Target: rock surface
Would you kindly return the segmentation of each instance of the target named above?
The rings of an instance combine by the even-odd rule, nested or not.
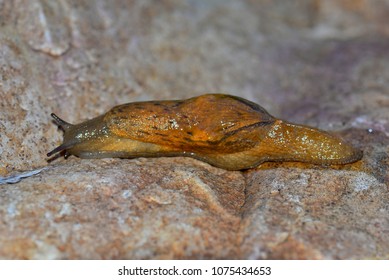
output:
[[[389,15],[388,1],[309,0],[297,1],[109,1],[105,0],[89,1],[0,0],[0,177],[7,177],[17,172],[49,166],[40,173],[15,184],[0,185],[0,259],[308,259],[388,259],[389,254],[389,27],[386,23]],[[223,92],[241,96],[260,104],[277,117],[334,131],[364,151],[363,160],[354,164],[327,168],[301,163],[267,163],[246,172],[229,172],[189,158],[83,160],[74,157],[47,162],[46,153],[62,141],[62,134],[48,117],[52,111],[73,124],[107,111],[116,104],[142,100],[187,98],[205,92]]]

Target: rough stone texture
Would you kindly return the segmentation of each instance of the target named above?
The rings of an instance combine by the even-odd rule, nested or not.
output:
[[[48,169],[17,184],[0,186],[0,258],[27,259],[195,258],[342,259],[389,258],[389,24],[389,2],[380,0],[224,1],[144,1],[0,0],[0,176],[8,176],[19,170],[29,170],[48,165]],[[79,122],[102,113],[117,104],[139,100],[188,98],[205,92],[223,92],[238,95],[259,103],[277,117],[334,131],[365,151],[363,160],[354,164],[329,168],[297,163],[268,163],[247,172],[228,172],[195,160],[182,158],[81,160],[73,157],[48,163],[45,154],[62,141],[62,134],[48,117],[52,111],[70,122]]]
[[[38,258],[95,259],[206,258],[218,257],[225,258],[237,255],[238,247],[227,245],[236,243],[239,230],[240,215],[239,211],[244,202],[244,181],[241,172],[228,172],[191,159],[165,159],[137,160],[125,161],[116,159],[98,160],[68,160],[65,164],[53,165],[41,176],[31,178],[9,188],[6,193],[2,192],[1,200],[4,206],[0,211],[2,219],[0,227],[0,253],[1,257],[34,259]]]

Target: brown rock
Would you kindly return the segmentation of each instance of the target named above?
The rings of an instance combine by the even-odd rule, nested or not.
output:
[[[376,231],[388,226],[388,210],[385,204],[389,197],[387,185],[381,183],[374,177],[365,172],[357,171],[336,170],[319,168],[309,169],[289,167],[285,168],[279,166],[276,170],[272,169],[251,171],[248,175],[246,202],[243,211],[243,237],[242,250],[247,258],[317,259],[315,258],[336,259],[385,258],[389,249],[388,244],[388,238]],[[372,238],[372,234],[381,238]]]
[[[4,258],[108,259],[199,258],[227,258],[237,255],[238,247],[225,245],[236,243],[239,227],[239,211],[244,201],[243,189],[244,183],[241,172],[228,172],[191,159],[172,158],[170,159],[130,160],[81,160],[75,159],[53,165],[39,175],[2,189],[7,195],[2,196],[1,222],[0,229],[0,244],[8,244],[0,247],[0,255]]]

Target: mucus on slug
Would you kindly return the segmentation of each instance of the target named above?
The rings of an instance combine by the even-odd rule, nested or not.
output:
[[[362,152],[349,145],[340,138],[327,132],[306,126],[289,123],[275,118],[259,105],[239,97],[222,94],[207,94],[184,100],[136,102],[116,106],[106,113],[93,119],[74,125],[67,123],[52,113],[54,120],[64,131],[64,143],[47,154],[50,156],[64,151],[65,156],[74,155],[83,158],[94,158],[117,157],[122,158],[176,156],[187,156],[204,161],[212,165],[229,170],[241,170],[255,167],[266,161],[298,161],[324,165],[352,163],[362,158]]]

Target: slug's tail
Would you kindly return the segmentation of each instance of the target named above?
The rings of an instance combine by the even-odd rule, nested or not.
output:
[[[263,150],[268,154],[269,158],[276,160],[280,159],[285,160],[306,162],[311,163],[324,165],[352,163],[361,159],[363,155],[362,151],[353,147],[340,138],[330,133],[306,126],[289,123],[277,119],[273,128],[268,134],[267,138],[262,143]]]

